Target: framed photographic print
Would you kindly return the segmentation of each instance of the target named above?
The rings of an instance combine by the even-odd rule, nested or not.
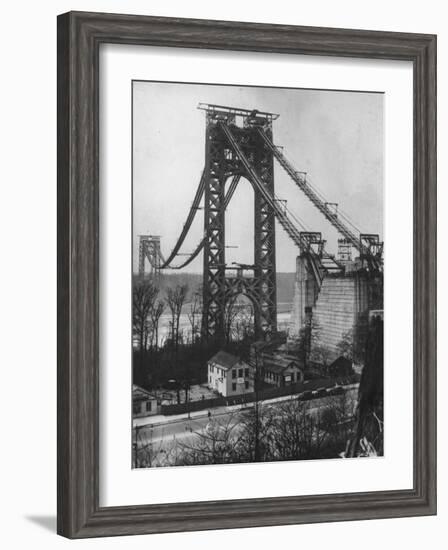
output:
[[[58,533],[73,538],[436,514],[436,305],[436,37],[428,35],[72,12],[58,17]]]

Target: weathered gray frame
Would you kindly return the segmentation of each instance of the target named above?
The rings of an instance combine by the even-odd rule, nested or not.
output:
[[[58,17],[58,533],[70,538],[262,526],[313,522],[428,515],[436,512],[436,36],[429,35],[366,31],[108,14],[69,12]],[[101,43],[112,43],[319,55],[408,60],[413,62],[414,74],[414,489],[364,493],[304,496],[137,506],[99,507],[98,412],[98,311],[99,259],[98,218],[99,190],[98,121],[99,47]]]

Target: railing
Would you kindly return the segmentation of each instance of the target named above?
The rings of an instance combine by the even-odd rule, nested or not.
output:
[[[264,388],[258,392],[258,402],[262,401],[290,395],[297,395],[306,391],[312,391],[322,388],[326,389],[338,385],[345,385],[359,382],[360,377],[356,374],[353,374],[333,379],[327,378],[310,380],[305,382],[300,382],[279,387]],[[251,404],[255,402],[257,396],[254,391],[249,393],[241,394],[227,397],[221,396],[216,398],[193,401],[187,403],[164,405],[161,406],[161,415],[172,415],[198,411],[227,406]]]
[[[332,211],[324,201],[322,201],[306,182],[306,174],[295,169],[285,157],[282,150],[279,146],[274,145],[267,135],[262,129],[258,129],[259,134],[263,139],[265,143],[273,153],[276,159],[288,174],[309,199],[341,234],[358,250],[365,253],[364,248],[360,242],[359,237],[350,231],[340,220],[337,214]]]

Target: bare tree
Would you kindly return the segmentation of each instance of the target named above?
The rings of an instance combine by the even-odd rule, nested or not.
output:
[[[243,339],[253,335],[254,329],[254,310],[252,305],[248,304],[240,308],[238,316],[237,316],[234,328],[234,333],[237,340],[243,340]]]
[[[239,444],[237,448],[239,459],[243,462],[253,462],[266,461],[272,458],[272,448],[273,442],[276,436],[274,427],[275,411],[274,407],[264,406],[256,400],[253,408],[241,414],[240,419],[241,432]]]
[[[305,368],[309,365],[312,352],[315,349],[320,345],[320,336],[321,328],[318,322],[313,316],[309,316],[306,321],[305,326],[300,329],[298,337],[289,345],[291,353],[295,353]]]
[[[151,315],[158,292],[158,288],[154,285],[152,281],[145,279],[138,279],[133,286],[133,331],[138,347],[141,352],[147,349],[150,331],[152,330],[151,319]]]
[[[158,348],[158,342],[159,326],[160,318],[163,313],[165,309],[165,303],[163,300],[159,299],[154,305],[150,312],[150,317],[152,328],[152,334],[151,347]]]
[[[227,343],[233,340],[239,341],[252,333],[254,324],[254,314],[252,304],[242,303],[239,300],[239,296],[236,296],[230,299],[226,305],[224,317],[224,329],[225,339]]]
[[[187,442],[178,441],[175,456],[171,455],[172,464],[182,465],[228,463],[288,460],[300,460],[342,456],[346,442],[352,431],[354,403],[351,396],[343,394],[317,402],[294,399],[271,404],[254,403],[253,407],[243,411],[230,413],[219,418],[210,420],[205,429],[193,433]],[[357,456],[366,456],[374,450],[369,441],[362,439],[359,444],[364,449],[364,453]]]
[[[179,328],[181,312],[187,296],[188,289],[187,285],[178,285],[174,288],[167,288],[167,303],[171,313],[170,332],[173,345],[177,352],[179,345]]]
[[[237,296],[230,299],[226,304],[224,314],[224,332],[225,340],[228,344],[232,338],[231,330],[232,332],[232,326],[238,314],[237,306],[235,307],[237,299]]]
[[[201,320],[203,308],[202,301],[202,289],[198,287],[198,289],[193,295],[189,313],[187,314],[191,327],[191,340],[193,344],[196,340],[196,337],[199,336],[201,329]]]
[[[157,440],[153,440],[152,427],[142,426],[136,426],[133,430],[134,435],[133,442],[133,468],[162,467],[168,466],[176,462],[177,451],[177,445],[176,441],[171,441],[162,434],[161,438]]]
[[[334,357],[334,353],[326,346],[317,339],[314,344],[314,348],[313,346],[310,353],[310,360],[318,364],[322,365],[324,374],[328,374],[329,368],[331,361]]]
[[[309,439],[305,438],[306,424],[308,420],[307,416],[309,407],[307,403],[296,400],[280,403],[275,409],[275,415],[274,426],[275,436],[273,439],[272,454],[276,459],[285,460],[293,458],[299,458],[305,454],[308,449],[304,447],[310,443]]]
[[[239,448],[239,424],[237,415],[231,414],[223,420],[211,419],[203,430],[194,433],[194,440],[190,443],[179,443],[181,452],[177,458],[176,465],[210,464],[216,464],[234,462],[240,462],[237,449]]]
[[[343,334],[341,339],[337,345],[337,349],[339,354],[353,362],[353,329],[347,331]]]

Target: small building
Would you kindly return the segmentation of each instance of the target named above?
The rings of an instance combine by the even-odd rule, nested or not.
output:
[[[152,394],[143,388],[139,386],[134,384],[133,387],[132,399],[133,403],[133,418],[148,416],[157,414],[158,410],[158,401],[156,397]]]
[[[208,361],[207,376],[208,387],[213,390],[226,397],[240,394],[249,393],[254,391],[254,382],[253,369],[250,365],[239,358],[231,354],[224,351],[219,351]]]
[[[343,356],[340,356],[328,366],[328,371],[331,376],[348,376],[354,373],[352,361]]]
[[[251,345],[251,358],[253,363],[258,365],[263,375],[264,383],[281,387],[303,381],[304,377],[304,369],[296,355],[288,352],[288,347],[286,334],[278,333],[275,338],[270,341],[260,341],[256,342]]]
[[[298,362],[287,357],[272,356],[270,357],[265,357],[263,363],[264,381],[269,384],[274,385],[277,387],[282,387],[300,382],[304,380],[304,373]]]

